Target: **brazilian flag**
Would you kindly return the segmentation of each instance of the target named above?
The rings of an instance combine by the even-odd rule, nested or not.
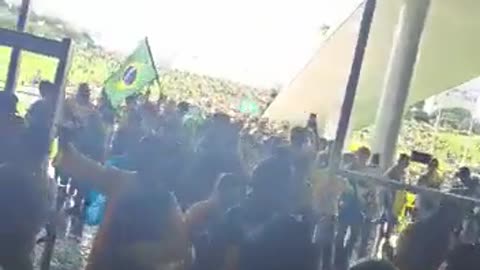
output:
[[[125,98],[141,91],[158,77],[155,66],[147,39],[144,39],[131,55],[126,60],[116,72],[111,75],[105,83],[105,91],[113,107],[117,108],[124,102]]]

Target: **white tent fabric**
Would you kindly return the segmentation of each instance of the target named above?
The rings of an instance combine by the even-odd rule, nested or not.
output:
[[[480,118],[480,77],[474,79],[454,88],[441,93],[437,95],[431,97],[425,100],[424,111],[431,114],[438,110],[442,109],[457,108],[462,108],[467,110],[471,112],[474,117],[478,119]]]
[[[470,0],[445,1],[433,0],[422,40],[418,59],[408,101],[409,105],[436,94],[477,76],[480,74],[480,54],[476,52],[480,46],[480,36],[473,34],[480,32],[480,20],[477,19],[480,8],[480,1]],[[363,6],[362,4],[352,14],[321,46],[308,64],[282,92],[266,112],[265,116],[279,120],[287,120],[293,123],[304,123],[308,113],[314,112],[318,114],[320,121],[328,119],[337,119],[357,37]],[[378,0],[366,55],[354,108],[352,127],[356,129],[373,123],[381,94],[384,76],[392,43],[394,31],[403,0]]]

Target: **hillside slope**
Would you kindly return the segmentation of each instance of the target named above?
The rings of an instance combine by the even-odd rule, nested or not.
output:
[[[254,101],[261,108],[265,107],[269,97],[270,91],[264,91],[238,83],[217,78],[210,77],[177,70],[160,71],[161,83],[161,91],[167,95],[178,100],[188,100],[202,107],[210,107],[219,108],[225,111],[238,108],[243,100],[248,99]],[[29,19],[28,32],[36,35],[59,40],[65,37],[73,38],[74,44],[73,61],[68,80],[70,86],[75,86],[82,82],[87,82],[99,89],[108,77],[115,69],[122,57],[107,52],[102,48],[96,45],[94,40],[89,34],[76,29],[60,19],[43,16],[32,13]],[[56,60],[27,52],[23,52],[18,84],[25,86],[31,86],[33,81],[39,78],[53,81],[56,64]],[[15,29],[15,23],[18,12],[16,8],[6,5],[4,0],[0,0],[0,28]],[[10,48],[0,47],[0,88],[6,77],[10,53]],[[152,93],[158,93],[159,88],[153,86]]]
[[[422,41],[420,45],[418,58],[407,104],[410,105],[476,77],[480,75],[480,54],[476,53],[480,44],[480,38],[476,34],[480,29],[480,22],[477,14],[480,9],[480,1],[470,0],[459,0],[455,1],[432,1],[430,12],[427,19]],[[350,69],[353,54],[358,35],[363,6],[360,6],[337,30],[328,40],[324,42],[310,62],[280,95],[267,112],[269,116],[275,119],[283,119],[293,121],[306,118],[311,111],[323,117],[337,119]],[[393,42],[393,36],[403,1],[396,0],[378,1],[366,52],[352,116],[352,128],[357,129],[368,126],[374,122],[377,108],[380,100],[390,52]]]

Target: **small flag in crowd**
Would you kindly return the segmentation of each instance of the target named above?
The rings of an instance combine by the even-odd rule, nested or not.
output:
[[[240,112],[254,116],[259,116],[261,112],[261,110],[257,103],[256,102],[248,98],[241,101],[240,108],[239,107]]]
[[[141,91],[158,77],[147,39],[144,39],[131,55],[126,60],[116,72],[111,75],[109,79],[105,83],[105,88],[107,96],[114,107],[119,107],[124,102],[125,98]]]

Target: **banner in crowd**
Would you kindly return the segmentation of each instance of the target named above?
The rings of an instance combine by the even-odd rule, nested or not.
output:
[[[144,39],[135,50],[125,61],[115,73],[113,73],[105,83],[105,91],[113,107],[119,107],[124,102],[125,98],[141,91],[153,81],[158,78],[158,76],[147,39]]]

